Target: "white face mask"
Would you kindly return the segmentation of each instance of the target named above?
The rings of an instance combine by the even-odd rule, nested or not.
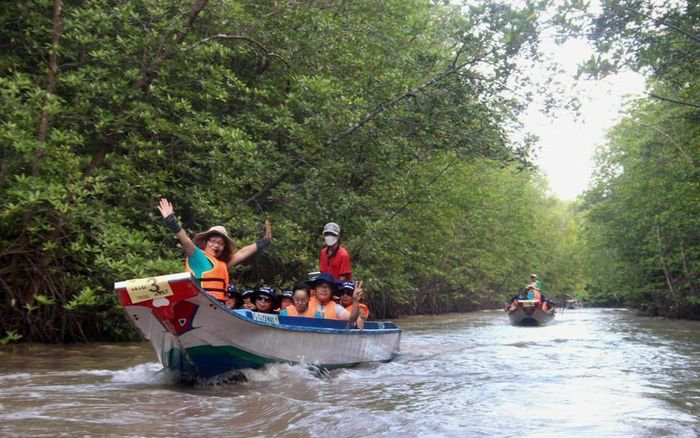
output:
[[[328,235],[323,237],[327,246],[332,246],[337,242],[338,238],[336,236],[330,235]]]

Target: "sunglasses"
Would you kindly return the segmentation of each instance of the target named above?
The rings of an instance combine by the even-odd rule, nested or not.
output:
[[[268,297],[262,296],[261,297],[257,297],[256,300],[257,301],[270,301],[272,300]]]

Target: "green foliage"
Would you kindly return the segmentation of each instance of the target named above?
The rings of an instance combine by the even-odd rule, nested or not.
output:
[[[81,307],[87,307],[94,306],[98,303],[98,299],[95,290],[88,286],[84,288],[66,304],[64,306],[65,310],[73,311]]]
[[[235,274],[237,283],[289,283],[316,269],[321,224],[332,219],[342,224],[345,242],[352,252],[358,277],[369,280],[368,298],[378,317],[418,311],[458,310],[498,304],[525,280],[522,274],[549,264],[548,276],[573,275],[554,260],[571,253],[576,241],[554,245],[577,229],[562,211],[549,212],[551,202],[531,168],[529,141],[514,145],[509,136],[526,101],[503,92],[511,81],[525,87],[527,72],[518,67],[519,56],[537,57],[538,11],[545,2],[514,7],[508,2],[486,2],[468,7],[417,0],[301,2],[223,1],[215,2],[109,1],[62,1],[62,15],[53,24],[51,4],[35,0],[10,3],[0,12],[0,98],[0,314],[0,331],[21,333],[26,341],[65,342],[133,337],[112,290],[114,281],[182,271],[181,254],[160,221],[155,206],[160,196],[171,198],[185,230],[192,233],[220,223],[228,228],[241,245],[258,238],[263,217],[274,223],[274,245],[268,255],[258,255]],[[560,287],[576,288],[578,278]],[[56,54],[56,68],[52,70],[50,54]]]
[[[0,339],[0,345],[6,345],[10,343],[11,342],[19,341],[22,337],[22,335],[13,330],[12,330],[5,332],[5,336],[1,338]]]
[[[590,12],[584,4],[574,5],[559,18],[566,28],[587,31],[599,51],[582,71],[598,76],[628,68],[647,73],[650,99],[640,100],[610,132],[607,144],[598,151],[598,167],[594,186],[586,195],[584,210],[585,262],[591,281],[587,287],[592,298],[598,302],[631,305],[651,314],[689,318],[700,318],[698,278],[700,263],[700,242],[698,238],[700,195],[698,167],[700,149],[698,68],[700,36],[695,33],[700,22],[700,9],[695,2],[667,2],[662,4],[644,0],[603,1],[601,11]]]
[[[590,238],[589,243],[593,268],[600,269],[592,287],[597,289],[596,296],[603,301],[613,299],[642,308],[654,314],[685,317],[697,317],[698,308],[694,301],[698,294],[697,273],[700,266],[700,242],[697,235],[700,199],[699,176],[696,163],[700,156],[699,132],[696,125],[688,124],[688,116],[696,112],[687,108],[652,102],[642,102],[610,133],[608,146],[599,152],[600,169],[595,187],[588,193],[586,211]]]

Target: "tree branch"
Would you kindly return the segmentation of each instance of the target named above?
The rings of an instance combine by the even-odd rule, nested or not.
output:
[[[480,61],[491,52],[487,52],[459,65],[454,65],[436,76],[414,88],[400,95],[382,102],[358,121],[336,135],[324,142],[324,146],[330,146],[347,137],[372,120],[387,109],[408,98],[413,97],[417,94],[434,85],[445,78],[457,72],[465,67],[476,63]]]
[[[248,205],[255,203],[259,198],[273,189],[284,181],[292,172],[294,170],[302,165],[305,161],[301,158],[297,158],[292,164],[292,165],[274,179],[267,184],[261,189],[256,193],[250,197],[244,203]]]
[[[650,20],[656,24],[667,27],[689,38],[696,43],[700,43],[700,37],[676,26],[668,23],[660,19],[654,18],[646,14],[634,9],[629,8],[625,6],[620,6],[620,8],[624,10],[633,14],[637,14]]]
[[[176,51],[171,48],[177,46],[182,43],[198,16],[207,4],[209,0],[196,0],[187,16],[187,21],[184,27],[176,35],[174,44],[168,49],[160,48],[149,65],[144,69],[140,78],[132,83],[132,89],[146,91],[157,75],[157,71],[164,62],[172,57]],[[84,173],[85,176],[90,176],[96,169],[102,165],[108,153],[115,143],[110,134],[107,134],[106,138],[103,138]],[[126,96],[121,102],[115,111],[117,114],[121,113],[126,105],[128,99]]]
[[[49,54],[49,70],[47,76],[47,83],[44,97],[37,135],[37,139],[39,143],[45,143],[48,134],[49,126],[49,121],[48,104],[55,94],[56,88],[58,68],[58,49],[63,30],[61,18],[62,6],[62,0],[54,0],[52,23],[52,42]],[[35,151],[35,159],[32,168],[32,175],[38,176],[43,156],[43,150],[40,146]]]
[[[323,144],[324,147],[331,146],[352,134],[374,119],[383,112],[402,101],[419,93],[434,85],[445,78],[456,73],[468,65],[472,65],[478,63],[494,51],[493,50],[481,54],[459,65],[452,65],[440,74],[401,94],[378,104],[374,109],[342,131],[326,140]],[[257,201],[261,197],[276,187],[286,179],[291,174],[293,170],[301,166],[305,161],[299,158],[287,169],[281,174],[245,201],[245,204],[250,204]]]
[[[691,165],[695,165],[694,164],[692,157],[687,153],[679,142],[675,140],[672,136],[661,129],[653,125],[643,123],[639,123],[641,126],[649,128],[669,139],[676,148],[686,159]]]
[[[155,78],[157,69],[162,65],[162,63],[173,56],[175,50],[169,49],[165,49],[161,47],[147,68],[143,71],[142,76],[132,84],[132,88],[137,89],[146,90]],[[175,43],[170,47],[174,47],[182,43],[200,13],[208,3],[208,0],[197,0],[192,6],[187,18],[187,22],[184,28],[179,31],[176,36]]]
[[[660,228],[658,224],[656,224],[655,227],[659,257],[659,258],[666,283],[670,293],[676,302],[673,304],[677,304],[677,298],[676,293],[673,286],[673,280],[670,272],[666,263],[663,251],[663,247],[660,234]]]
[[[645,93],[649,96],[656,99],[671,103],[687,106],[694,108],[700,108],[700,105],[698,105],[693,103],[685,102],[661,96],[651,93]]]
[[[200,45],[212,40],[238,40],[245,41],[258,48],[264,55],[278,59],[291,69],[291,65],[280,55],[270,51],[262,44],[255,40],[249,37],[240,35],[218,34],[203,39],[181,50],[188,51]]]

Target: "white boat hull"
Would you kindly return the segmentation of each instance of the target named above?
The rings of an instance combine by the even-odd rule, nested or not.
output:
[[[271,315],[243,310],[230,310],[202,291],[188,273],[159,277],[166,281],[173,291],[173,295],[133,302],[127,290],[127,282],[115,283],[115,288],[130,320],[151,344],[164,367],[181,373],[185,379],[201,377],[206,378],[245,368],[257,368],[273,362],[304,363],[324,368],[345,367],[361,363],[390,361],[399,353],[401,330],[391,322],[368,322],[362,331],[343,321]]]

